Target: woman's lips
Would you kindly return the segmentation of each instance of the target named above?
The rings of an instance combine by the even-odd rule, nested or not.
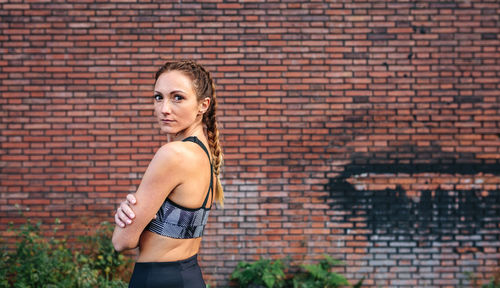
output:
[[[166,124],[174,122],[174,120],[168,119],[161,119],[161,122]]]

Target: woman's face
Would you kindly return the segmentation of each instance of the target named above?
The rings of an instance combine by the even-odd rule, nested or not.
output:
[[[201,105],[198,101],[190,78],[181,72],[176,70],[162,73],[156,81],[154,92],[154,100],[155,112],[160,128],[163,133],[176,135],[180,132],[187,130],[199,121],[201,122],[202,115],[200,112]]]

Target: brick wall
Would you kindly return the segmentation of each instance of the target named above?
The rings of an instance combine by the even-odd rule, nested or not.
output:
[[[65,233],[84,234],[84,224],[110,220],[118,199],[135,190],[153,153],[166,140],[160,135],[152,117],[152,96],[153,72],[168,58],[196,58],[214,72],[217,83],[225,160],[223,179],[227,199],[225,208],[213,211],[201,254],[205,277],[212,287],[229,286],[228,276],[239,260],[291,256],[297,263],[319,259],[324,252],[347,263],[340,271],[354,281],[366,276],[366,287],[454,287],[466,282],[465,272],[472,272],[480,279],[488,279],[499,266],[500,252],[500,116],[499,112],[500,52],[499,1],[267,1],[222,2],[156,1],[0,1],[0,43],[1,123],[0,230],[5,238],[7,223],[24,221],[19,212],[50,225],[58,217]]]

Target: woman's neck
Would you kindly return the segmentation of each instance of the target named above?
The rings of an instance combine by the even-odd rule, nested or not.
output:
[[[193,136],[197,136],[199,139],[204,133],[203,127],[200,122],[200,124],[192,126],[176,134],[167,134],[167,142],[180,141],[188,137]]]

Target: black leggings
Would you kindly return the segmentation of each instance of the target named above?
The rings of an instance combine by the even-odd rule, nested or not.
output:
[[[131,279],[129,284],[129,288],[137,288],[141,287],[148,288],[164,287],[181,288],[205,288],[206,286],[199,266],[197,260],[197,254],[187,259],[173,262],[136,262],[134,268]]]

